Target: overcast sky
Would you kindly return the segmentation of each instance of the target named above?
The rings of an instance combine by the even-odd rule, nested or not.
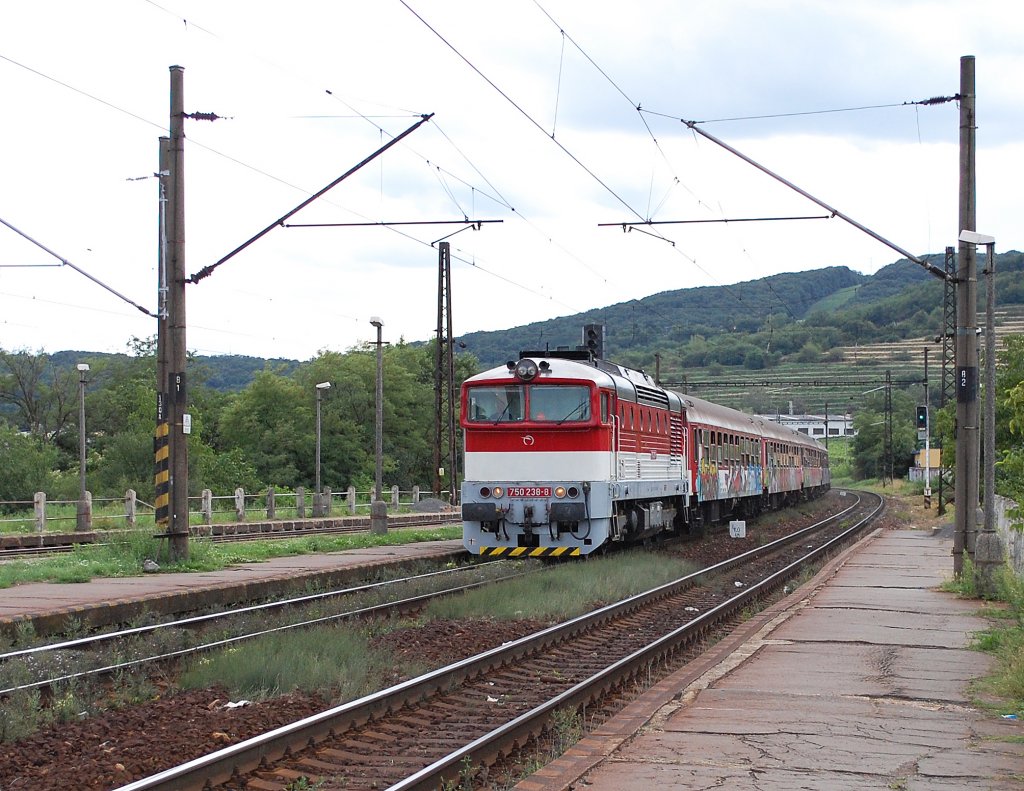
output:
[[[861,1],[505,0],[297,0],[288,4],[242,0],[39,0],[0,5],[0,218],[147,310],[156,310],[158,137],[168,132],[170,65],[183,66],[186,112],[217,113],[224,121],[186,121],[186,270],[189,275],[213,263],[429,113],[434,117],[402,142],[291,219],[291,223],[409,223],[413,221],[502,220],[473,230],[461,224],[276,229],[187,290],[188,348],[198,353],[310,359],[323,349],[344,350],[375,336],[368,318],[381,316],[386,340],[426,340],[436,328],[437,241],[451,234],[454,333],[505,328],[681,288],[729,283],[840,264],[868,274],[902,256],[839,220],[659,225],[627,233],[600,223],[821,215],[816,206],[690,130],[680,119],[689,120],[915,255],[941,252],[957,238],[959,108],[955,102],[923,107],[912,102],[958,93],[961,55],[977,57],[978,231],[995,236],[998,252],[1022,248],[1021,193],[1024,165],[1024,18],[1016,0]],[[155,336],[156,322],[0,224],[0,349],[125,351],[130,338]]]

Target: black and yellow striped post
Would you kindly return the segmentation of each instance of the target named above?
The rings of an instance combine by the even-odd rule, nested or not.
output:
[[[169,424],[165,421],[158,423],[155,433],[154,440],[155,468],[155,511],[156,523],[164,532],[168,532],[170,515],[170,491],[169,480],[170,476],[169,451]]]

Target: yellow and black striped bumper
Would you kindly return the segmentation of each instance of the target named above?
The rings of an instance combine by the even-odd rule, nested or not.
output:
[[[536,548],[520,547],[499,547],[481,547],[479,551],[480,556],[499,557],[529,557],[533,558],[544,557],[576,557],[581,555],[580,547],[540,547]]]

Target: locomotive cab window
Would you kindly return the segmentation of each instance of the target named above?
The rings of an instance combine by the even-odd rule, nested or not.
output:
[[[529,408],[531,420],[561,423],[566,422],[582,422],[589,421],[591,416],[590,391],[586,386],[550,385],[535,385],[530,388]]]
[[[525,417],[524,407],[525,403],[523,387],[518,385],[505,385],[503,386],[483,386],[469,388],[467,396],[467,421],[479,423],[498,423],[523,421]]]

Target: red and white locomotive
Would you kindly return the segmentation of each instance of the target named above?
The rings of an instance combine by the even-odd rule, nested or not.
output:
[[[588,554],[613,542],[637,541],[661,532],[695,532],[728,516],[743,517],[822,493],[829,488],[828,456],[823,446],[808,436],[755,416],[661,388],[646,373],[610,363],[582,347],[574,351],[521,352],[520,359],[469,378],[461,387],[461,419],[465,443],[465,478],[461,490],[465,546],[471,553],[485,555],[564,557]]]

